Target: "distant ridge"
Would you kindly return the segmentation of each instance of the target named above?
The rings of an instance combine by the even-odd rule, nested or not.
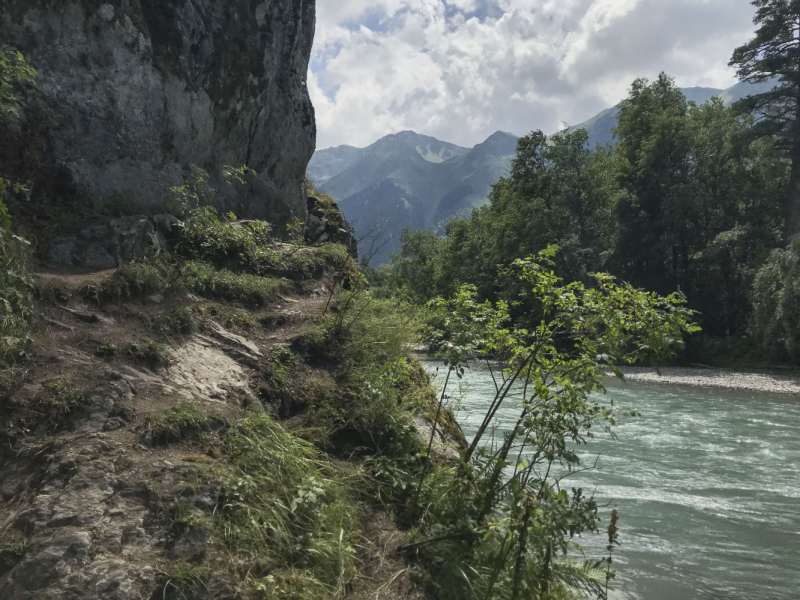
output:
[[[682,88],[681,90],[689,101],[702,104],[717,96],[728,106],[741,99],[748,96],[768,91],[776,85],[778,81],[771,81],[758,84],[753,84],[741,82],[725,90],[701,87]],[[605,110],[585,122],[569,127],[569,130],[586,129],[589,135],[589,147],[594,148],[596,144],[605,145],[613,142],[613,129],[617,126],[620,109],[620,104]]]
[[[383,231],[383,241],[387,242],[373,260],[373,265],[388,262],[388,253],[397,251],[403,227],[442,231],[447,222],[456,217],[467,217],[473,208],[486,202],[492,186],[500,177],[508,175],[518,138],[515,134],[499,131],[471,149],[462,147],[410,131],[404,131],[381,138],[365,149],[345,145],[316,151],[308,167],[308,175],[320,190],[330,194],[338,201],[345,216],[355,227],[357,238],[377,230]],[[761,84],[739,83],[726,90],[698,87],[682,89],[688,100],[701,104],[718,95],[727,106],[744,97],[771,89],[776,82],[768,82]],[[584,128],[588,131],[590,147],[613,143],[613,130],[617,125],[620,108],[619,104],[570,129]]]
[[[365,149],[342,146],[321,150],[316,153],[308,167],[308,175],[320,190],[330,194],[338,201],[345,215],[355,228],[357,236],[363,236],[377,227],[381,229],[387,243],[375,258],[376,265],[387,261],[388,253],[399,249],[399,237],[404,226],[420,229],[441,230],[448,221],[457,216],[468,216],[472,208],[486,201],[492,184],[508,173],[518,138],[512,134],[498,131],[471,150],[410,131],[385,136]]]

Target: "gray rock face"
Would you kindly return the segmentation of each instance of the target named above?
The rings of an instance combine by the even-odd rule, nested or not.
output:
[[[239,215],[281,223],[293,217],[307,218],[303,178],[315,145],[315,122],[305,80],[315,24],[315,0],[57,0],[7,0],[0,4],[1,42],[20,50],[39,74],[31,109],[25,114],[40,135],[35,162],[46,172],[38,178],[46,182],[48,173],[65,181],[70,193],[87,197],[97,205],[133,200],[147,204],[163,204],[168,187],[183,184],[192,164],[205,168],[218,180],[223,166],[248,166],[260,174],[243,197],[221,199],[222,209],[234,210]],[[95,247],[91,259],[101,266],[110,264],[109,257]]]
[[[81,267],[93,270],[100,270],[116,268],[124,262],[144,256],[148,250],[157,253],[169,250],[167,240],[178,220],[170,215],[157,215],[151,218],[144,216],[125,217],[111,220],[106,223],[85,228],[76,236],[61,239],[51,247],[47,257],[49,262],[56,266],[73,267]]]

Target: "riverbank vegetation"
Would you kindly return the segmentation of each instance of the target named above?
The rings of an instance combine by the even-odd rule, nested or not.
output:
[[[598,557],[583,557],[579,537],[598,532],[598,507],[594,498],[575,488],[570,493],[563,480],[583,465],[575,450],[599,434],[611,434],[617,410],[598,401],[596,393],[603,391],[604,370],[644,359],[657,360],[669,355],[684,334],[697,329],[679,296],[663,297],[614,282],[610,276],[597,275],[591,287],[578,282],[565,285],[552,271],[556,248],[550,247],[533,258],[515,261],[504,276],[512,278],[539,303],[540,322],[529,329],[512,326],[507,302],[478,302],[475,286],[463,286],[451,300],[437,299],[433,304],[444,325],[432,335],[448,370],[442,398],[450,381],[460,377],[468,358],[500,354],[507,357],[507,367],[495,375],[495,396],[487,399],[487,409],[481,425],[459,461],[432,474],[423,468],[416,494],[404,502],[405,510],[419,510],[414,550],[431,574],[428,583],[436,598],[526,598],[549,599],[588,596],[606,599],[611,572]],[[518,420],[495,439],[498,410],[509,402],[518,405]]]

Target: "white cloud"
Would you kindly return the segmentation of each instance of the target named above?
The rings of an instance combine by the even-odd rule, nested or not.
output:
[[[726,66],[733,48],[751,37],[753,9],[748,0],[317,0],[318,24],[309,83],[317,115],[319,148],[342,144],[364,146],[389,133],[409,129],[471,147],[499,129],[521,134],[537,128],[554,132],[562,121],[578,123],[621,99],[636,76],[655,77],[661,69],[676,77],[681,86],[701,85],[724,88],[736,82],[733,71]]]

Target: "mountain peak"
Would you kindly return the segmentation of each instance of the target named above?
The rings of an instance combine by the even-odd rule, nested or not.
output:
[[[474,147],[473,152],[477,151],[486,154],[499,157],[504,157],[514,155],[516,151],[518,137],[510,133],[501,131],[497,131],[480,144]]]
[[[489,136],[486,141],[496,139],[500,139],[510,137],[516,140],[518,137],[511,133],[499,130]]]

